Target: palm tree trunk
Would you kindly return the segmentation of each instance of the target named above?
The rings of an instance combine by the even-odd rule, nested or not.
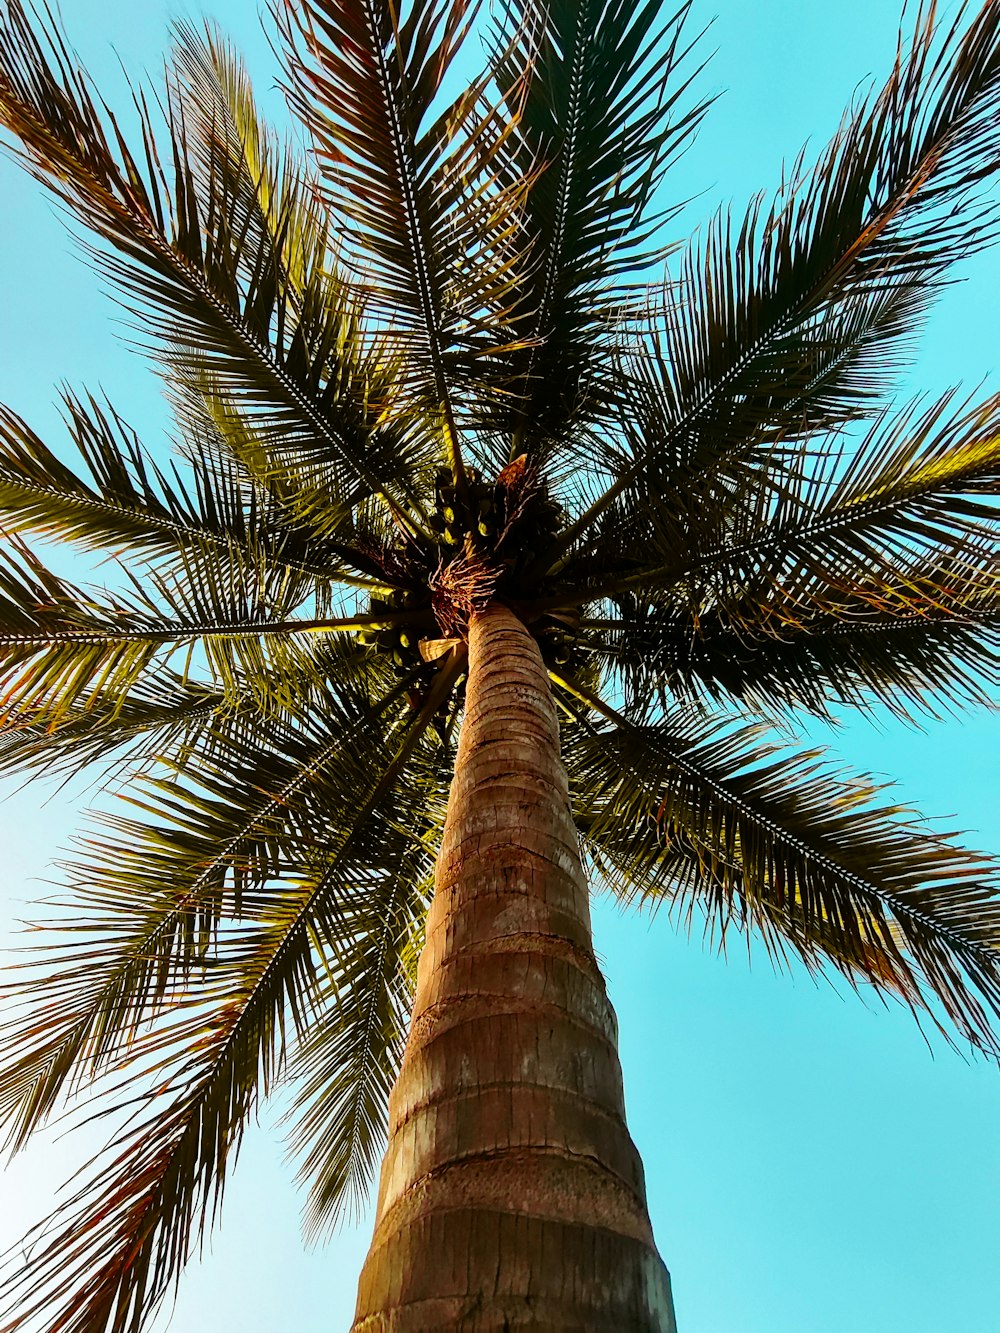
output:
[[[374,1237],[361,1278],[354,1333],[427,1333],[438,1329],[497,1330],[519,1328],[674,1332],[668,1274],[654,1246],[646,1205],[642,1167],[625,1125],[615,1018],[592,950],[588,892],[569,806],[567,777],[559,755],[558,724],[546,672],[536,642],[510,609],[495,603],[471,620],[466,706],[408,1043],[390,1103],[390,1139],[382,1169]]]

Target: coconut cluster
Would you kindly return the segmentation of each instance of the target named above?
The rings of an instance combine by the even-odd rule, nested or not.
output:
[[[550,547],[563,522],[563,514],[524,455],[487,481],[470,467],[459,483],[448,470],[440,470],[435,480],[435,505],[426,535],[401,534],[395,543],[381,551],[379,559],[391,591],[371,597],[366,615],[385,624],[359,631],[359,640],[388,655],[401,676],[434,662],[444,643],[466,637],[470,614],[495,596],[529,612],[528,618],[547,658],[565,661],[572,633],[568,617],[529,613],[533,603],[546,592],[546,570],[540,554]]]

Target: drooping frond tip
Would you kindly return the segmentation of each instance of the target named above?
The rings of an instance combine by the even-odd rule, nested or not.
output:
[[[899,806],[879,802],[884,785],[833,769],[815,749],[795,756],[760,740],[760,728],[731,730],[708,742],[680,715],[655,722],[630,720],[567,681],[578,703],[594,708],[600,720],[574,728],[569,754],[580,781],[576,815],[589,849],[617,893],[654,904],[663,902],[692,921],[700,909],[710,931],[723,945],[729,928],[755,931],[775,959],[795,954],[812,970],[834,969],[854,984],[900,999],[916,1013],[928,1013],[950,1040],[949,1024],[977,1049],[1000,1061],[1000,863],[913,819]]]

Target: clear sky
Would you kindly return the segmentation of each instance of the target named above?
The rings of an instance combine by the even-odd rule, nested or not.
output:
[[[793,974],[776,976],[760,951],[750,963],[735,942],[727,960],[676,934],[665,915],[651,921],[598,903],[595,935],[619,1015],[630,1125],[644,1159],[656,1237],[673,1274],[680,1333],[997,1333],[1000,1171],[1000,1072],[925,1039],[905,1013]],[[898,0],[695,0],[692,29],[714,19],[704,50],[718,49],[702,84],[724,94],[671,184],[680,196],[697,196],[676,230],[691,230],[717,201],[771,188],[804,140],[823,143],[858,85],[887,70],[895,45]],[[0,284],[0,396],[55,441],[54,385],[103,386],[126,417],[155,441],[163,418],[155,378],[117,339],[111,305],[38,190],[7,162],[0,163]],[[297,1197],[271,1115],[251,1136],[227,1196],[225,1218],[203,1263],[187,1274],[173,1315],[156,1326],[177,1333],[236,1328],[243,1333],[348,1329],[370,1221],[344,1229],[322,1250],[305,1253],[299,1240]],[[833,739],[838,752],[858,766],[897,777],[903,796],[985,847],[996,847],[997,719],[979,715],[918,730],[851,723]],[[996,307],[1000,252],[967,263],[932,319],[905,389],[938,392],[953,383],[999,389]],[[42,886],[88,795],[80,789],[54,794],[10,787],[0,818],[4,838],[3,923],[9,925]],[[200,13],[168,4],[62,0],[71,37],[104,85],[120,89],[111,43],[131,72],[156,69],[170,15]],[[16,1163],[0,1188],[0,1230],[5,1239],[48,1206],[56,1182],[82,1160],[83,1147],[60,1140]],[[224,0],[209,8],[245,49],[265,94],[272,77],[268,51],[250,6]]]

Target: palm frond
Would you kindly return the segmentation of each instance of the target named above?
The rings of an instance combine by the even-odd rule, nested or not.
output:
[[[225,398],[210,379],[197,381],[188,375],[178,375],[171,386],[170,399],[180,436],[176,450],[198,480],[200,502],[211,512],[217,503],[216,490],[242,495],[245,529],[253,532],[255,546],[272,553],[272,561],[315,579],[315,595],[335,597],[337,584],[378,590],[386,584],[386,571],[371,559],[371,543],[385,540],[387,533],[410,532],[410,526],[395,509],[371,500],[361,503],[348,515],[329,503],[335,480],[322,466],[303,465],[292,457],[277,460],[265,434],[259,431],[253,415]],[[414,421],[409,433],[419,437],[422,422]]]
[[[101,817],[113,834],[93,841],[87,859],[73,867],[74,901],[70,943],[62,945],[63,963],[53,967],[51,952],[36,977],[20,986],[38,1001],[44,993],[54,1001],[46,1022],[29,1018],[7,1046],[18,1053],[0,1080],[0,1116],[16,1120],[15,1142],[22,1143],[70,1081],[92,1076],[117,1058],[141,1029],[186,991],[193,969],[202,964],[222,917],[239,917],[246,892],[264,892],[271,875],[313,863],[351,822],[375,789],[383,796],[381,769],[371,769],[370,754],[390,751],[394,731],[407,738],[400,753],[407,758],[431,715],[428,703],[414,721],[405,701],[406,681],[374,699],[345,686],[327,688],[323,704],[304,718],[272,718],[266,741],[254,724],[228,727],[223,744],[188,757],[171,777],[145,779],[146,796],[126,798],[155,819],[155,823],[109,815]],[[446,664],[433,693],[436,708],[455,675]]]
[[[631,291],[624,278],[664,254],[651,240],[676,208],[649,217],[649,206],[669,164],[693,134],[708,104],[682,105],[691,79],[677,72],[690,51],[683,46],[682,30],[689,4],[664,19],[658,0],[634,4],[625,0],[540,3],[536,0],[501,0],[494,39],[494,75],[507,101],[513,131],[500,151],[511,159],[510,174],[528,182],[523,226],[525,239],[517,286],[520,297],[509,335],[512,345],[505,357],[507,381],[491,424],[512,435],[511,458],[525,452],[540,460],[605,394],[615,324]]]
[[[356,438],[357,461],[386,474],[419,514],[420,503],[412,484],[431,461],[420,415],[388,412],[400,371],[393,352],[366,317],[366,297],[343,279],[338,260],[344,241],[319,201],[321,183],[303,167],[291,145],[282,146],[258,117],[248,76],[234,51],[210,24],[201,32],[182,22],[178,25],[174,72],[168,82],[173,126],[181,127],[192,189],[204,218],[220,219],[215,251],[223,285],[259,292],[257,317],[263,334],[280,346],[287,370],[312,396],[321,415],[349,424]],[[245,465],[254,462],[253,476],[272,490],[307,484],[317,500],[316,511],[330,528],[345,517],[330,500],[342,492],[343,463],[313,438],[269,430],[266,415],[261,429],[259,404],[231,392],[224,377],[212,372],[196,344],[173,362],[181,381],[225,402],[229,414],[241,415],[267,449],[239,459]]]
[[[86,402],[68,393],[64,395],[66,424],[90,475],[82,478],[56,456],[24,421],[7,408],[0,408],[0,509],[5,527],[11,531],[33,531],[81,542],[87,548],[102,550],[112,547],[149,551],[174,550],[195,535],[202,538],[235,536],[244,519],[243,504],[217,489],[215,507],[211,513],[199,513],[182,481],[170,483],[116,412],[91,398]]]
[[[581,584],[581,596],[604,593],[618,604],[620,616],[581,622],[579,641],[613,661],[638,697],[664,688],[686,698],[726,691],[748,705],[769,710],[801,705],[823,712],[831,701],[864,707],[874,697],[895,711],[984,701],[995,677],[997,607],[995,495],[1000,455],[996,398],[953,415],[948,394],[934,406],[887,414],[852,452],[832,453],[819,462],[806,457],[777,494],[766,490],[731,515],[706,503],[694,523],[691,515],[646,513],[616,554],[613,535],[599,541],[598,553],[566,563],[564,576]]]
[[[0,1102],[17,1143],[49,1112],[58,1093],[105,1068],[145,1075],[152,1085],[141,1102],[153,1109],[112,1144],[94,1177],[37,1234],[46,1247],[29,1272],[7,1276],[4,1294],[17,1314],[6,1329],[29,1329],[39,1317],[64,1333],[90,1333],[97,1327],[136,1333],[170,1287],[218,1201],[248,1116],[286,1064],[286,1027],[303,1033],[314,1016],[318,977],[337,973],[357,898],[393,872],[413,847],[412,833],[391,818],[410,759],[456,676],[454,664],[446,666],[420,715],[391,720],[392,697],[364,708],[330,700],[333,728],[317,722],[309,738],[287,734],[278,748],[227,749],[227,768],[203,764],[193,791],[189,769],[183,785],[156,783],[155,824],[111,820],[119,836],[96,845],[78,875],[70,939],[55,970],[50,949],[37,974],[18,988],[33,1010],[19,1022],[21,1056],[4,1072]],[[370,763],[373,727],[386,742],[382,765]],[[80,920],[85,905],[95,920]]]
[[[121,690],[113,679],[107,687],[100,682],[80,700],[66,702],[42,721],[17,718],[0,727],[0,770],[66,775],[89,769],[88,778],[97,785],[105,785],[112,773],[126,777],[156,770],[174,773],[196,752],[209,762],[232,742],[240,748],[246,735],[303,724],[317,707],[324,707],[333,681],[340,690],[356,690],[374,697],[399,685],[394,665],[372,652],[351,633],[297,633],[273,639],[267,648],[267,679],[259,676],[260,657],[251,655],[246,667],[238,651],[223,659],[224,670],[211,671],[211,657],[195,666],[189,653],[183,673],[158,662],[146,668],[132,687]]]
[[[834,455],[818,466],[807,461],[777,496],[768,494],[715,528],[709,507],[695,529],[679,522],[668,531],[655,521],[636,531],[620,564],[625,572],[605,585],[622,609],[621,619],[583,621],[580,632],[594,650],[608,653],[638,694],[665,687],[684,695],[720,687],[753,706],[780,707],[797,703],[820,710],[832,699],[863,706],[866,691],[897,711],[962,700],[983,702],[995,675],[997,606],[995,493],[1000,460],[995,399],[951,417],[947,397],[924,413],[912,408],[877,425],[847,461]],[[599,566],[616,558],[603,546]],[[571,561],[566,575],[579,573]]]
[[[364,494],[387,494],[400,474],[401,457],[391,429],[379,427],[379,411],[369,401],[365,369],[350,360],[357,318],[345,287],[329,274],[329,236],[314,199],[295,167],[286,167],[279,186],[273,174],[249,181],[250,167],[232,154],[224,87],[216,88],[212,121],[201,103],[201,116],[192,116],[191,106],[204,91],[204,80],[195,93],[185,78],[196,64],[206,76],[212,60],[190,49],[168,89],[168,153],[159,153],[144,101],[138,98],[142,144],[137,156],[129,151],[119,124],[94,97],[87,79],[51,25],[42,41],[29,24],[18,0],[11,0],[0,23],[0,119],[18,141],[17,153],[28,169],[99,239],[89,253],[123,292],[131,307],[155,314],[155,323],[143,320],[144,333],[171,349],[170,358],[199,375],[210,374],[226,393],[253,411],[256,423],[278,454],[287,449],[325,465],[337,478],[329,503],[344,512]],[[277,237],[249,216],[233,226],[230,204],[248,189],[282,196],[283,217]],[[284,235],[291,230],[301,266],[308,260],[312,289],[307,303],[286,276]],[[192,136],[212,124],[217,142],[192,145]],[[160,160],[173,161],[173,182],[163,175]]]
[[[718,497],[742,483],[782,485],[795,444],[872,411],[949,265],[994,236],[998,218],[982,187],[1000,159],[1000,5],[985,3],[970,24],[965,4],[942,34],[933,4],[920,5],[911,41],[901,41],[894,72],[885,86],[851,111],[811,172],[800,158],[769,210],[755,199],[737,224],[724,213],[683,259],[679,280],[667,289],[650,343],[635,362],[637,421],[630,434],[631,461],[561,541],[564,550],[633,487],[662,509],[685,513],[711,493]],[[615,520],[627,528],[630,505]]]
[[[400,866],[345,910],[345,928],[336,971],[323,979],[320,996],[321,1018],[297,1041],[290,1058],[297,1089],[288,1115],[290,1148],[301,1161],[299,1180],[309,1188],[305,1229],[317,1237],[341,1217],[345,1207],[360,1208],[375,1175],[385,1144],[389,1095],[397,1072],[413,997],[413,981],[405,962],[414,936],[420,931],[433,886],[433,868],[444,820],[444,799],[452,756],[445,748],[418,784],[419,799],[393,811],[393,824],[405,838]]]
[[[672,718],[631,722],[570,682],[562,682],[570,694],[598,714],[602,722],[579,727],[573,741],[572,767],[580,775],[578,804],[588,837],[598,853],[607,838],[612,865],[625,854],[640,880],[650,884],[662,863],[663,889],[669,895],[674,829],[680,837],[675,851],[696,863],[685,888],[699,893],[717,930],[724,933],[729,923],[754,927],[777,954],[788,947],[814,969],[828,959],[847,976],[933,1014],[938,1003],[961,1036],[982,1050],[1000,1059],[1000,895],[995,862],[906,817],[898,805],[876,805],[879,784],[832,770],[815,751],[781,757],[773,746],[761,743],[759,729],[725,731],[710,741],[696,742],[689,726]]]
[[[0,772],[9,773],[26,770],[45,777],[74,775],[95,765],[103,766],[98,781],[105,781],[107,772],[133,762],[141,768],[158,755],[173,763],[207,743],[207,734],[234,705],[223,689],[192,681],[166,667],[146,675],[122,700],[112,692],[109,703],[96,699],[67,710],[56,725],[23,724],[0,728]]]
[[[468,360],[470,336],[489,313],[499,314],[511,285],[504,251],[511,226],[508,215],[512,201],[490,164],[505,128],[476,82],[451,104],[441,101],[442,87],[460,54],[479,7],[475,0],[436,0],[404,9],[393,0],[298,0],[285,4],[280,24],[286,40],[291,106],[311,130],[332,211],[344,219],[346,246],[370,300],[388,318],[397,337],[408,331],[405,375],[430,399],[439,415],[445,455],[462,485],[464,472],[451,379],[461,362]]]
[[[226,688],[248,676],[280,686],[283,662],[293,670],[302,670],[306,659],[298,639],[315,633],[332,634],[382,623],[368,615],[335,618],[292,615],[309,591],[285,568],[272,566],[260,553],[233,547],[226,562],[179,554],[169,570],[147,570],[141,579],[123,565],[117,567],[124,593],[87,592],[54,575],[28,547],[11,537],[11,551],[0,552],[0,653],[2,657],[2,713],[5,725],[52,725],[89,702],[114,710],[158,660],[162,666],[179,647],[188,647],[188,673],[195,644],[199,646],[201,671]]]
[[[30,550],[19,543],[0,554],[0,645],[3,663],[0,681],[4,725],[46,725],[98,691],[124,698],[169,639],[148,609],[104,596],[98,601],[49,572]]]
[[[389,1094],[398,1072],[412,998],[409,980],[401,965],[401,955],[427,905],[427,883],[407,873],[376,884],[345,909],[337,970],[319,996],[317,1021],[294,1050],[290,1063],[301,1086],[296,1098],[295,1125],[290,1137],[291,1149],[303,1159],[298,1178],[309,1187],[306,1232],[316,1237],[342,1217],[345,1209],[357,1210],[364,1202],[385,1148]]]
[[[639,510],[618,558],[639,567],[622,579],[622,585],[659,596],[671,587],[692,606],[727,606],[766,578],[769,585],[804,600],[811,584],[845,585],[912,561],[918,552],[979,537],[995,529],[997,519],[992,500],[1000,480],[1000,398],[994,396],[954,414],[951,392],[926,409],[917,401],[904,410],[886,411],[858,444],[841,448],[818,460],[807,456],[788,470],[779,492],[764,488],[735,512],[705,503],[695,524],[685,511]],[[607,533],[605,564],[614,562],[615,541]]]
[[[1000,648],[1000,607],[995,593],[972,593],[960,588],[949,606],[928,606],[921,612],[879,611],[859,599],[853,607],[840,606],[838,614],[816,613],[787,620],[782,628],[755,636],[707,615],[694,631],[688,614],[655,612],[633,619],[581,622],[581,640],[593,654],[613,665],[629,699],[671,698],[695,704],[738,702],[743,711],[784,719],[789,711],[803,709],[827,718],[838,717],[845,706],[870,711],[876,703],[908,721],[965,706],[991,707],[998,681],[997,653]]]
[[[67,430],[86,471],[81,474],[61,460],[18,415],[0,406],[0,517],[6,530],[55,536],[100,553],[128,551],[160,561],[180,551],[204,550],[208,559],[225,561],[234,545],[266,550],[269,562],[315,578],[318,585],[357,576],[343,567],[344,556],[356,555],[349,546],[321,539],[317,533],[291,521],[273,486],[265,488],[254,479],[252,468],[242,467],[219,447],[218,434],[202,416],[196,423],[190,410],[182,464],[172,463],[168,470],[161,467],[111,405],[65,391],[63,397]]]

